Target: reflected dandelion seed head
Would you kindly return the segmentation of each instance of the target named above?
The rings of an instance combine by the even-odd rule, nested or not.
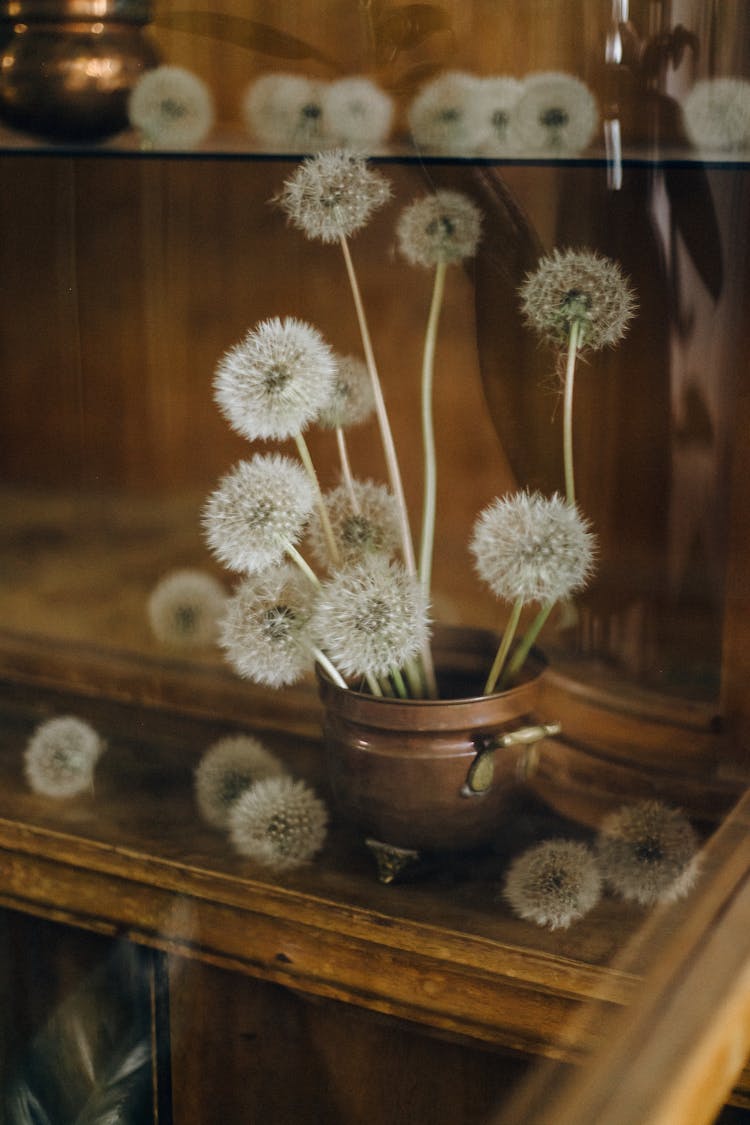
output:
[[[258,782],[245,790],[231,808],[229,819],[230,840],[238,853],[276,871],[291,870],[311,861],[324,845],[327,833],[328,813],[324,804],[304,782],[286,777],[277,777]]]
[[[212,95],[206,84],[196,75],[183,67],[163,65],[145,72],[134,85],[128,101],[128,110],[130,122],[154,148],[192,149],[203,141],[213,126],[214,112]]]
[[[696,880],[699,867],[697,835],[683,812],[655,800],[646,800],[622,807],[603,819],[597,838],[597,852],[602,873],[609,886],[624,899],[646,906],[661,902],[672,902],[686,895]]]
[[[515,914],[521,918],[552,930],[567,928],[591,910],[601,897],[601,876],[593,853],[581,842],[562,839],[553,839],[533,846],[514,859],[507,872],[502,894]]]
[[[75,716],[59,716],[39,724],[28,741],[24,753],[24,771],[30,787],[35,793],[57,799],[69,798],[91,789],[95,766],[104,749],[104,743],[96,731],[88,722]]]

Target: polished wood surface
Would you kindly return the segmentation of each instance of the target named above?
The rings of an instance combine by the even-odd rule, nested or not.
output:
[[[591,1065],[573,1079],[559,1071],[533,1077],[516,1100],[512,1099],[495,1120],[498,1125],[522,1121],[528,1125],[542,1125],[550,1120],[570,1125],[592,1122],[600,1125],[701,1125],[716,1120],[726,1090],[736,1079],[750,1050],[750,946],[746,927],[750,902],[750,800],[745,797],[715,836],[705,854],[703,877],[692,898],[667,915],[655,914],[620,960],[621,966],[650,946],[654,952],[654,961],[634,1005],[610,1022],[605,1017],[598,1028],[602,1044]],[[589,1011],[584,1018],[590,1021],[600,1019]]]

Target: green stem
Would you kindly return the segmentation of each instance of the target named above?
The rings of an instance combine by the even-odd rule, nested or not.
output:
[[[285,543],[285,550],[290,559],[302,572],[316,588],[320,588],[321,583],[318,577],[303,557],[291,543]]]
[[[294,439],[303,465],[314,487],[317,506],[332,565],[338,567],[341,561],[339,551],[335,541],[326,506],[312,459],[307,445],[301,432],[296,434]]]
[[[402,699],[407,699],[409,696],[404,679],[399,669],[393,668],[391,671],[391,677],[398,695]]]
[[[370,673],[366,673],[365,677],[371,692],[374,696],[381,697],[383,696],[383,692],[376,678]]]
[[[579,321],[575,319],[571,323],[567,357],[564,391],[564,407],[563,432],[565,485],[567,501],[571,506],[575,506],[575,493],[573,447],[573,396],[576,358],[580,331]]]
[[[521,670],[533,645],[536,641],[555,604],[552,602],[541,608],[520,643],[508,665],[501,684],[502,687],[509,686]]]
[[[523,600],[519,597],[513,605],[510,617],[506,625],[491,669],[484,688],[484,694],[488,695],[492,693],[502,671],[517,628],[523,606]]]
[[[348,686],[346,682],[333,664],[323,651],[313,645],[310,645],[310,650],[315,659],[327,673],[333,682],[341,688],[348,690]]]
[[[408,573],[413,576],[417,575],[416,563],[401,475],[375,358],[363,303],[347,240],[343,235],[340,242],[354,303],[362,341],[365,359],[372,387],[378,424],[391,487],[397,506],[404,563]],[[437,691],[433,661],[428,643],[423,646],[421,655],[429,696],[436,697]]]
[[[433,410],[434,363],[438,324],[443,301],[447,263],[441,260],[436,266],[433,291],[424,344],[422,370],[422,424],[424,463],[424,492],[422,530],[419,569],[419,575],[423,588],[429,597],[430,592],[436,515],[437,470]]]

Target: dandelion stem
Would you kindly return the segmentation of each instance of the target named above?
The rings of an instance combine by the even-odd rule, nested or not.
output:
[[[408,693],[404,679],[399,669],[394,667],[391,671],[391,677],[398,695],[402,699],[408,699]]]
[[[391,486],[397,505],[405,567],[410,575],[417,576],[417,570],[411,533],[400,471],[391,429],[375,360],[370,334],[360,290],[346,237],[342,235],[340,241],[359,325],[367,369],[370,376],[379,428]],[[432,697],[438,695],[433,663],[429,645],[424,644],[421,655],[428,693]]]
[[[510,617],[506,625],[491,669],[486,681],[483,694],[487,695],[493,692],[499,677],[502,671],[516,631],[524,603],[522,598],[517,598],[513,605]]]
[[[409,574],[416,574],[416,565],[401,476],[391,429],[376,363],[363,303],[347,239],[342,235],[340,241],[354,302],[362,340],[366,364],[371,381],[380,433],[391,486],[398,506],[404,561]]]
[[[381,697],[383,696],[383,692],[376,678],[370,673],[366,673],[365,677],[371,692],[374,696]]]
[[[303,557],[291,543],[285,543],[285,550],[288,556],[309,580],[314,587],[319,588],[321,584],[319,579],[315,573]]]
[[[337,686],[348,691],[348,685],[326,654],[315,645],[310,645],[310,651],[313,656]]]
[[[564,392],[564,417],[563,422],[564,462],[566,497],[567,501],[571,506],[575,505],[575,493],[573,451],[573,399],[575,368],[578,344],[580,335],[580,322],[575,318],[571,324],[567,357]]]
[[[434,361],[438,324],[443,301],[447,263],[441,260],[436,265],[433,291],[424,344],[422,370],[422,422],[424,465],[424,490],[422,527],[419,568],[419,575],[423,588],[428,595],[430,591],[435,529],[437,473],[433,411]]]
[[[307,445],[301,432],[295,435],[295,440],[301,461],[314,487],[318,510],[332,565],[337,568],[340,564],[340,554],[337,547],[331,526],[329,517],[315,468]]]
[[[342,477],[355,515],[361,515],[361,506],[354,487],[353,479],[345,435],[342,426],[336,427],[336,436],[342,472]]]
[[[405,666],[406,677],[413,696],[419,698],[423,696],[426,690],[426,686],[421,666],[418,660],[409,660]]]
[[[500,685],[504,687],[509,685],[522,668],[531,649],[536,641],[556,602],[551,602],[541,608],[520,643],[508,665]]]

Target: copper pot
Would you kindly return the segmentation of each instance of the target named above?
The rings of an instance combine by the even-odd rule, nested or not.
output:
[[[541,721],[538,711],[539,687],[545,669],[538,659],[525,681],[505,692],[484,696],[480,693],[499,641],[491,632],[466,629],[438,629],[433,649],[442,698],[438,700],[403,700],[378,697],[338,687],[319,669],[318,682],[324,709],[324,735],[329,777],[334,799],[343,818],[372,843],[419,851],[472,849],[491,842],[497,831],[510,794],[533,766],[537,742],[560,728]]]
[[[127,102],[131,88],[145,71],[159,62],[155,48],[143,34],[143,26],[150,18],[150,0],[1,0],[0,22],[5,31],[0,59],[0,118],[13,127],[55,141],[100,140],[124,130],[128,124]]]

